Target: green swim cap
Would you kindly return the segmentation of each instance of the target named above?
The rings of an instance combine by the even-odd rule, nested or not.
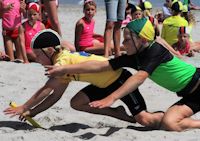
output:
[[[153,26],[151,22],[146,18],[140,18],[142,19],[137,19],[132,21],[128,23],[126,27],[132,32],[133,32],[140,37],[142,37],[149,41],[153,41],[155,36],[155,31]]]

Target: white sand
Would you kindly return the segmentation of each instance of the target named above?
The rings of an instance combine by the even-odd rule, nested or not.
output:
[[[45,83],[47,79],[44,75],[44,69],[40,64],[32,63],[27,65],[8,62],[0,62],[0,137],[0,141],[36,141],[40,140],[45,141],[78,141],[82,140],[97,141],[168,141],[198,141],[200,138],[199,130],[198,129],[186,131],[181,133],[175,132],[158,131],[154,130],[153,131],[143,127],[138,124],[134,124],[126,122],[113,118],[105,116],[92,114],[76,111],[70,108],[69,102],[72,96],[88,83],[81,82],[72,82],[69,87],[65,92],[62,98],[53,106],[49,109],[33,118],[37,121],[44,127],[48,129],[48,130],[34,128],[28,124],[20,122],[17,117],[11,118],[3,114],[3,110],[8,107],[9,101],[14,101],[19,104],[23,104],[28,99]],[[146,101],[149,111],[165,110],[176,101],[179,99],[176,95],[157,86],[148,79],[140,89]],[[59,14],[63,33],[63,37],[73,42],[74,36],[74,29],[75,23],[82,15],[82,8],[68,7],[61,7],[59,10]],[[105,11],[99,9],[96,17],[96,32],[103,34],[105,22]],[[196,54],[196,57],[187,59],[187,61],[199,67],[199,64],[200,55]],[[193,36],[194,40],[198,40],[199,26],[194,28],[193,32],[194,32]],[[200,119],[200,114],[196,114],[193,118]],[[117,102],[113,105],[115,106],[123,103]],[[2,37],[1,39],[0,45],[2,48]]]

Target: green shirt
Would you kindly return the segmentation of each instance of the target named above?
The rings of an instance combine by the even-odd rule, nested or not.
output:
[[[184,62],[179,59],[175,57],[170,61],[169,61],[166,63],[161,63],[153,72],[150,76],[149,78],[159,85],[162,86],[167,89],[174,92],[177,92],[183,89],[191,80],[196,70],[197,69],[193,66]]]

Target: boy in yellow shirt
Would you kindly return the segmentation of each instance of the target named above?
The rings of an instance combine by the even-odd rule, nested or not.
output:
[[[24,104],[16,108],[12,108],[10,107],[4,110],[5,114],[11,114],[12,116],[19,115],[22,121],[24,116],[28,116],[32,117],[47,109],[57,102],[61,97],[71,81],[85,81],[91,83],[91,85],[87,86],[81,90],[73,97],[71,101],[71,105],[74,109],[91,113],[111,116],[119,119],[131,122],[135,122],[134,116],[142,112],[137,118],[137,122],[145,126],[154,127],[158,127],[163,115],[163,112],[151,113],[147,112],[146,104],[143,98],[138,89],[132,92],[128,95],[120,99],[128,106],[132,116],[130,116],[126,113],[125,109],[121,106],[114,108],[110,107],[101,109],[97,109],[89,106],[89,103],[92,101],[101,99],[107,96],[114,91],[120,87],[128,78],[132,76],[130,72],[125,69],[120,68],[116,70],[109,70],[98,73],[74,74],[64,74],[60,76],[50,78],[43,87],[42,87]],[[59,66],[73,64],[77,64],[83,62],[90,61],[88,60],[106,61],[107,58],[100,56],[90,54],[83,52],[77,52],[73,53],[66,50],[62,50],[57,48],[54,49],[50,48],[41,49],[33,44],[32,43],[33,48],[39,48],[34,50],[37,57],[36,60],[44,65],[48,65],[53,64]],[[48,48],[47,44],[52,41],[46,37],[48,36],[43,36],[45,38],[38,41],[45,41],[40,45]],[[39,37],[43,35],[44,31],[43,33],[39,33]],[[37,37],[35,41],[37,43]],[[49,41],[48,43],[44,40]],[[50,32],[54,34],[51,30]]]

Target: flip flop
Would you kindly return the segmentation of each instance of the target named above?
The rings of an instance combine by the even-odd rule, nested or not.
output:
[[[18,63],[23,63],[24,61],[20,59],[16,59],[14,60],[13,61],[13,62]]]

